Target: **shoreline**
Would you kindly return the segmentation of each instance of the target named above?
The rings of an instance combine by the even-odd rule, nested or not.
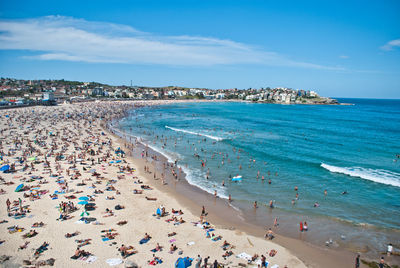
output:
[[[239,253],[258,254],[258,262],[262,253],[266,255],[270,265],[277,264],[281,267],[300,268],[307,267],[298,258],[285,248],[276,243],[238,231],[215,227],[209,216],[206,220],[211,223],[210,237],[206,237],[206,229],[199,222],[198,213],[194,213],[170,194],[155,188],[141,188],[151,182],[151,174],[143,174],[143,163],[135,162],[124,156],[120,155],[115,151],[125,143],[103,130],[101,123],[113,116],[123,116],[124,108],[141,105],[140,103],[129,104],[100,104],[65,105],[56,107],[41,107],[1,112],[3,137],[1,147],[6,153],[2,155],[2,164],[8,164],[13,166],[10,173],[1,173],[1,191],[0,200],[4,205],[7,199],[13,200],[10,215],[5,209],[0,211],[0,248],[4,256],[0,260],[0,264],[6,267],[30,267],[41,264],[53,263],[57,267],[87,267],[89,263],[94,263],[94,267],[109,267],[108,262],[119,263],[117,267],[125,266],[132,261],[143,267],[161,257],[164,263],[158,267],[172,266],[179,257],[211,256],[209,264],[216,260],[228,267],[236,267],[248,261],[236,257]],[[183,210],[183,214],[176,216],[185,219],[183,223],[170,218],[171,214],[164,217],[151,216],[161,206],[165,207],[167,212],[172,213],[171,208]],[[123,245],[132,246],[136,251],[126,258],[122,258],[120,249]],[[221,257],[226,252],[222,247],[224,240],[229,241],[233,256]],[[62,202],[72,203],[77,207],[66,212],[60,210]],[[85,212],[85,203],[77,204],[83,197],[87,198],[94,208]],[[147,231],[153,239],[148,243],[142,244],[138,242]],[[167,250],[153,252],[157,242]],[[15,191],[15,187],[23,181],[24,186],[22,191]],[[168,252],[171,243],[177,247],[176,251]],[[142,194],[134,194],[134,189],[144,189]],[[277,250],[276,256],[268,256],[271,250]],[[34,226],[35,222],[44,222],[38,227]],[[75,252],[77,259],[70,258]],[[172,238],[166,234],[175,233]],[[127,208],[118,209],[120,205]],[[25,163],[31,164],[25,168]],[[18,204],[22,204],[23,210]]]
[[[96,256],[94,267],[107,267],[106,258],[121,258],[117,249],[121,244],[132,245],[138,249],[138,253],[127,259],[144,266],[151,257],[150,249],[154,248],[156,241],[168,248],[170,241],[165,234],[175,230],[179,250],[184,252],[182,256],[190,256],[194,258],[199,254],[221,260],[221,241],[214,242],[204,236],[203,231],[190,223],[198,221],[201,205],[205,204],[209,214],[207,218],[215,227],[215,233],[235,245],[234,255],[223,262],[230,267],[235,267],[244,261],[234,257],[241,252],[264,254],[265,250],[277,249],[279,253],[274,257],[267,257],[270,264],[288,265],[288,267],[349,267],[354,261],[354,254],[344,251],[320,248],[299,240],[278,235],[271,241],[264,239],[265,230],[248,223],[243,223],[240,219],[230,220],[233,209],[221,200],[216,200],[190,185],[183,179],[178,183],[169,183],[167,187],[153,178],[154,170],[158,175],[162,167],[162,161],[156,161],[155,165],[140,158],[119,156],[113,153],[117,147],[123,148],[128,141],[110,134],[104,127],[110,120],[125,116],[129,108],[137,109],[149,103],[143,102],[122,102],[118,103],[64,105],[56,107],[34,107],[32,114],[30,108],[0,112],[1,118],[6,118],[5,113],[11,116],[1,122],[5,132],[1,149],[8,149],[11,155],[3,154],[5,163],[16,163],[17,172],[0,175],[7,181],[15,181],[15,185],[1,185],[7,192],[0,196],[0,202],[5,203],[6,198],[13,200],[23,197],[21,192],[14,192],[16,185],[22,181],[27,187],[40,187],[51,192],[60,189],[60,180],[68,181],[69,187],[57,200],[52,199],[45,193],[36,200],[23,198],[23,204],[29,207],[28,217],[18,218],[7,217],[5,210],[0,210],[0,220],[8,220],[1,225],[0,249],[12,258],[5,265],[16,265],[27,259],[36,262],[31,253],[46,240],[51,246],[39,255],[40,261],[50,257],[55,258],[56,267],[87,267],[86,260],[73,260],[69,258],[77,247],[74,239],[63,238],[66,232],[80,231],[79,239],[91,239],[91,243],[83,248]],[[57,205],[68,194],[85,195],[97,201],[95,211],[89,213],[105,226],[94,224],[76,224],[83,207],[71,213],[72,220],[56,221],[59,216]],[[150,215],[161,205],[165,205],[168,212],[172,208],[184,210],[183,218],[188,222],[177,226],[165,222]],[[17,225],[28,229],[36,221],[43,221],[45,226],[36,230],[40,233],[33,239],[26,240],[21,238],[21,233],[13,234],[6,231],[8,226]],[[22,169],[23,165],[15,160],[24,149],[26,160],[33,155],[38,159],[30,173]],[[104,242],[100,239],[101,229],[115,228],[119,234],[115,240]],[[118,192],[113,191],[103,194],[93,194],[93,187],[87,187],[94,182],[99,190],[108,185],[114,185]],[[132,194],[133,190],[140,186],[138,179],[155,187],[141,195]],[[31,174],[43,176],[48,184],[31,185],[26,179]],[[126,209],[116,211],[116,215],[106,218],[102,216],[107,207],[113,209],[118,204],[125,205]],[[172,264],[180,255],[161,252],[156,254],[163,258],[165,264]],[[22,145],[29,141],[34,144],[33,140],[38,141],[39,151],[28,152]],[[146,245],[138,245],[138,240],[148,231],[154,238]],[[104,159],[97,163],[90,159],[90,155],[84,156],[91,148],[95,148],[94,154]],[[52,151],[60,149],[66,159],[60,161]],[[90,170],[94,168],[102,176],[95,181]],[[23,251],[17,250],[24,241],[32,243]],[[136,168],[134,172],[121,170],[125,165]],[[118,220],[129,220],[125,226],[115,225]],[[144,172],[144,166],[150,166],[150,173]],[[14,151],[14,143],[22,148]],[[189,245],[189,241],[196,241],[196,246]],[[67,170],[76,174],[69,180],[70,175]],[[87,186],[79,185],[81,181],[90,184]],[[221,211],[225,211],[227,216],[222,218]],[[144,197],[157,198],[154,202]],[[23,137],[19,146],[17,141],[19,137]],[[180,192],[187,192],[190,196],[185,196]],[[53,144],[53,148],[49,149],[48,144]],[[76,161],[75,156],[82,159]]]
[[[210,212],[213,218],[213,222],[219,222],[223,228],[238,230],[243,231],[254,236],[263,237],[267,229],[262,227],[258,224],[253,224],[248,221],[244,221],[242,217],[238,215],[238,211],[231,206],[227,200],[219,198],[215,199],[212,194],[188,182],[183,174],[178,183],[174,183],[174,187],[165,187],[154,181],[150,180],[153,185],[163,191],[169,192],[184,205],[189,207],[193,213],[201,210],[200,201],[211,209]],[[298,238],[295,238],[294,232],[289,236],[282,234],[286,230],[276,230],[274,227],[273,230],[277,235],[273,241],[287,248],[302,260],[306,264],[314,264],[318,263],[316,267],[345,267],[345,265],[351,263],[356,255],[356,250],[351,251],[347,248],[343,248],[338,246],[334,247],[323,247],[305,239],[306,235],[300,234]],[[147,146],[141,141],[141,149],[148,150],[154,154],[158,155],[157,159],[164,158],[161,162],[164,161],[168,162],[168,159],[159,152],[155,151],[151,148]],[[367,260],[369,260],[382,256],[376,252],[375,254],[364,256]],[[399,259],[393,258],[394,263],[399,263]],[[270,219],[270,226],[272,227],[273,218]],[[157,170],[153,160],[153,169]],[[325,221],[330,222],[335,220],[324,219]],[[344,261],[338,264],[338,258]],[[140,161],[141,159],[136,158],[132,161]],[[326,256],[323,258],[314,258],[318,256]],[[349,223],[349,228],[355,227]],[[364,250],[360,248],[357,252],[361,252]],[[117,135],[120,139],[124,140],[124,138]]]

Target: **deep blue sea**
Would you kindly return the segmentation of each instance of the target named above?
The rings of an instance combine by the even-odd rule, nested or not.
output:
[[[332,218],[360,225],[368,225],[389,229],[400,229],[400,133],[400,100],[346,99],[338,99],[342,102],[355,104],[346,106],[304,105],[289,105],[246,103],[193,103],[166,105],[144,108],[132,111],[131,115],[119,122],[119,128],[141,139],[152,148],[162,153],[172,161],[177,161],[187,174],[188,182],[212,194],[216,191],[220,197],[225,198],[231,195],[234,200],[242,205],[251,207],[255,200],[261,205],[274,200],[277,209],[299,215],[313,215]],[[242,176],[242,181],[232,183],[231,178],[237,175]]]

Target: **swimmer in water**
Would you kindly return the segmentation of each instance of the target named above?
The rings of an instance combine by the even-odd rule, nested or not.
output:
[[[256,202],[255,200],[253,205],[255,209],[259,206],[257,206],[257,200]]]
[[[342,195],[348,194],[348,192],[346,190],[342,192]]]
[[[274,201],[272,200],[270,200],[269,205],[270,208],[274,208]]]

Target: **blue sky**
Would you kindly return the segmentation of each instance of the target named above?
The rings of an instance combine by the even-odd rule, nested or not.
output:
[[[284,86],[299,89],[317,90],[321,95],[336,97],[400,98],[400,1],[394,1],[232,1],[209,0],[161,1],[0,1],[0,76],[27,79],[60,79],[103,82],[116,85],[129,84],[153,86],[176,85],[192,87],[225,88],[273,87]]]

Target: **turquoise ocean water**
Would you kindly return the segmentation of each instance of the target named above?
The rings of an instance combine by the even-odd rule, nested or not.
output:
[[[339,99],[338,101],[355,104],[348,106],[297,105],[258,104],[252,103],[197,103],[177,104],[143,108],[131,112],[130,116],[121,120],[118,127],[125,132],[140,138],[152,148],[167,156],[172,161],[177,160],[187,175],[188,182],[210,193],[216,191],[220,197],[225,198],[231,195],[238,207],[251,207],[255,200],[260,204],[268,204],[271,199],[275,201],[276,209],[294,215],[305,215],[335,219],[357,225],[381,228],[391,231],[400,229],[400,158],[396,155],[400,154],[400,100]],[[230,178],[237,175],[243,176],[241,182],[232,182]],[[299,191],[293,190],[296,185]],[[295,198],[295,206],[291,203]],[[319,206],[313,207],[316,202]]]

